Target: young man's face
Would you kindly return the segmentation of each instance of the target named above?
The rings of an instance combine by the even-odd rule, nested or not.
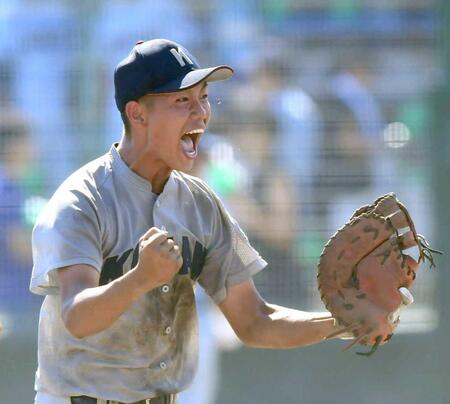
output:
[[[156,164],[161,164],[161,168],[166,168],[184,171],[190,171],[194,165],[194,161],[197,156],[199,141],[208,124],[211,114],[206,81],[201,83],[187,90],[171,93],[146,96],[146,111],[148,119],[147,141],[149,158]]]

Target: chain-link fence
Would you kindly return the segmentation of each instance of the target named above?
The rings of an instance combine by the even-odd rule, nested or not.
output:
[[[0,340],[0,376],[1,403],[31,403],[35,358],[36,320],[40,299],[27,292],[31,268],[30,233],[38,213],[63,179],[78,167],[104,152],[121,137],[122,123],[114,102],[113,70],[139,39],[170,38],[188,47],[202,65],[229,64],[236,70],[233,80],[209,86],[212,116],[208,134],[203,138],[195,172],[214,188],[264,258],[270,266],[254,278],[259,291],[268,301],[307,310],[323,310],[316,288],[316,265],[325,241],[342,225],[356,208],[387,192],[395,192],[411,211],[419,231],[427,236],[431,244],[448,253],[448,215],[436,214],[448,207],[449,141],[447,118],[448,88],[448,6],[436,0],[322,0],[246,0],[198,1],[158,0],[66,1],[0,0],[0,291],[0,314],[5,328]],[[415,304],[403,315],[398,336],[374,362],[362,364],[336,353],[338,344],[291,354],[240,349],[224,354],[218,386],[216,403],[327,402],[338,394],[342,397],[332,402],[441,403],[450,401],[448,386],[439,376],[449,369],[438,353],[445,338],[445,293],[437,273],[448,269],[441,258],[436,272],[423,267],[414,286]],[[415,351],[413,364],[423,367],[415,372],[405,362],[409,358],[400,343]],[[338,385],[344,377],[360,381],[357,387]],[[328,367],[340,369],[341,376],[334,374]],[[264,371],[270,373],[270,382],[264,379]],[[263,360],[267,353],[273,365]],[[351,363],[359,373],[348,369]]]

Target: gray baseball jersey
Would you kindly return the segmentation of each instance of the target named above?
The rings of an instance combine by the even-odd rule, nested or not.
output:
[[[196,280],[218,304],[226,297],[226,288],[250,278],[267,264],[250,245],[245,235],[214,193],[199,179],[174,170],[160,195],[153,194],[150,183],[129,169],[113,145],[110,152],[83,167],[70,176],[57,190],[39,217],[33,232],[33,270],[30,288],[35,293],[45,295],[40,314],[38,353],[38,366],[35,389],[61,396],[85,395],[124,402],[136,401],[165,393],[175,393],[188,387],[196,371],[198,347],[197,320],[193,290]],[[88,264],[100,272],[100,284],[107,283],[134,267],[137,262],[139,238],[152,226],[164,227],[182,248],[183,266],[171,282],[146,294],[114,322],[111,327],[94,335],[79,339],[72,337],[65,328],[62,321],[56,269],[75,264]]]

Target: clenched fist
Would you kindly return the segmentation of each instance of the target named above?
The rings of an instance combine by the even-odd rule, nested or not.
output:
[[[134,270],[136,275],[144,288],[151,290],[169,282],[179,270],[182,265],[183,261],[180,248],[169,236],[167,232],[155,227],[151,227],[140,240],[139,260]]]

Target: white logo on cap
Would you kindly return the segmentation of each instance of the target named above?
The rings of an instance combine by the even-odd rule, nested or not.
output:
[[[190,64],[194,64],[193,63],[187,55],[185,54],[183,50],[179,48],[177,49],[172,48],[170,51],[172,54],[176,59],[182,68],[186,63]]]

